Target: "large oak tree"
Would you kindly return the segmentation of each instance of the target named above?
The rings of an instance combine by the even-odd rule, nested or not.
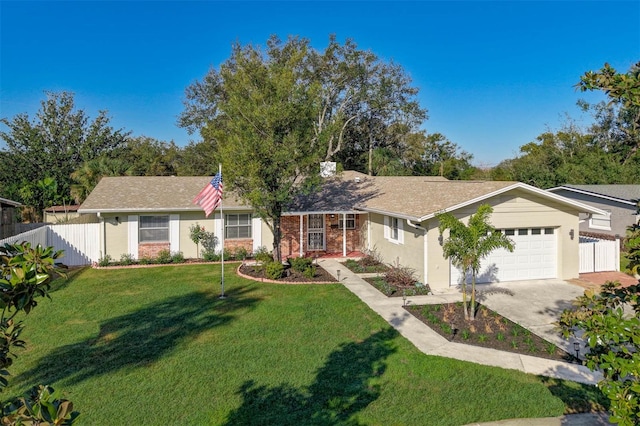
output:
[[[266,47],[234,44],[231,56],[218,69],[212,68],[203,79],[189,86],[186,91],[185,109],[178,122],[192,132],[199,131],[204,141],[216,151],[216,157],[222,162],[225,187],[234,190],[255,209],[256,213],[267,223],[274,235],[274,255],[280,260],[280,216],[296,196],[311,191],[318,183],[319,163],[324,160],[337,160],[340,152],[355,141],[346,139],[352,129],[364,131],[367,150],[372,150],[402,123],[405,133],[412,131],[427,116],[415,99],[417,89],[411,87],[409,79],[399,66],[382,62],[372,53],[359,50],[351,40],[341,45],[331,36],[328,47],[322,52],[313,49],[307,39],[291,37],[283,41],[274,36],[268,40]]]

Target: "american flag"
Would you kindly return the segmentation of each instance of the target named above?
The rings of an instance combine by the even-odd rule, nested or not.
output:
[[[202,207],[207,218],[220,204],[222,199],[223,184],[221,172],[218,172],[213,178],[200,192],[194,199],[193,203]]]

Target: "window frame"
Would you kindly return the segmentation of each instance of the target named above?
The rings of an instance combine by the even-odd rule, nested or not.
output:
[[[225,213],[224,226],[224,233],[225,239],[233,240],[234,239],[249,239],[253,238],[253,225],[252,220],[253,218],[251,213]],[[240,230],[244,228],[248,229],[248,236],[240,236]],[[239,223],[242,216],[247,216],[247,223]],[[236,236],[229,236],[229,230],[231,229],[236,230]],[[236,217],[236,223],[230,224],[230,217]]]
[[[340,230],[344,229],[348,230],[352,230],[356,229],[356,214],[348,214],[344,215],[339,213],[338,228]],[[346,215],[346,228],[344,227],[345,217]]]
[[[163,243],[170,242],[170,215],[140,215],[138,221],[138,243]],[[151,230],[166,230],[166,239],[155,239],[143,238],[144,231],[148,231]],[[145,222],[145,218],[161,218],[166,219],[166,226],[146,226]]]
[[[384,237],[390,242],[396,244],[404,244],[403,219],[395,217],[389,216],[384,216]]]

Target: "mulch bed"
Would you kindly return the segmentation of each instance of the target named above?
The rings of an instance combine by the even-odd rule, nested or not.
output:
[[[315,276],[311,279],[308,278],[301,273],[290,268],[285,271],[286,275],[282,278],[274,281],[280,283],[296,284],[315,283],[325,283],[338,282],[335,278],[320,266],[315,266],[316,270]],[[273,282],[265,276],[264,268],[258,266],[243,264],[238,269],[240,273],[253,279],[268,282]]]
[[[438,305],[408,305],[405,309],[432,329],[447,339],[454,342],[549,359],[567,362],[576,362],[575,356],[569,354],[547,341],[485,307],[479,304],[475,321],[465,321],[462,303],[453,303]]]

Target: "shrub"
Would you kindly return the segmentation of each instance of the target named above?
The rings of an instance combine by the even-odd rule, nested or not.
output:
[[[112,257],[110,255],[106,254],[98,259],[98,266],[103,267],[109,266],[113,261]]]
[[[179,251],[171,254],[171,261],[174,263],[184,263],[185,259],[183,253],[180,251]]]
[[[167,249],[163,249],[158,252],[156,259],[158,263],[163,264],[167,264],[172,262],[172,257],[170,251]]]
[[[312,266],[313,260],[312,258],[304,257],[300,257],[296,258],[293,258],[289,259],[292,269],[299,272],[303,272]]]
[[[232,260],[234,259],[234,255],[232,251],[228,248],[225,248],[223,251],[224,260]]]
[[[211,250],[205,250],[202,252],[202,256],[205,261],[220,261],[221,257],[220,255]]]
[[[120,260],[120,264],[125,266],[130,265],[134,263],[134,259],[133,255],[128,253],[125,253],[121,255]]]
[[[138,260],[138,262],[139,264],[144,265],[151,264],[153,260],[147,257],[143,257]]]
[[[237,247],[234,254],[234,257],[239,260],[245,260],[249,255],[249,253],[247,249],[243,247]]]
[[[271,261],[266,264],[265,270],[265,274],[267,278],[274,280],[281,279],[284,274],[284,265],[280,262],[275,261]]]
[[[401,266],[398,264],[393,266],[384,274],[384,278],[387,283],[393,286],[403,288],[413,287],[417,281],[415,277],[415,271],[410,268]]]
[[[365,255],[359,262],[361,266],[365,267],[369,266],[373,266],[384,265],[381,255],[377,252],[375,246],[373,249],[365,251]]]
[[[261,246],[255,251],[254,256],[257,261],[265,263],[273,261],[273,257],[271,253],[269,252],[265,246]]]
[[[200,242],[203,247],[203,252],[214,252],[218,244],[218,238],[211,232],[204,231],[201,234]]]
[[[311,279],[315,277],[316,275],[316,267],[312,265],[311,265],[303,271],[303,274],[306,278]]]

